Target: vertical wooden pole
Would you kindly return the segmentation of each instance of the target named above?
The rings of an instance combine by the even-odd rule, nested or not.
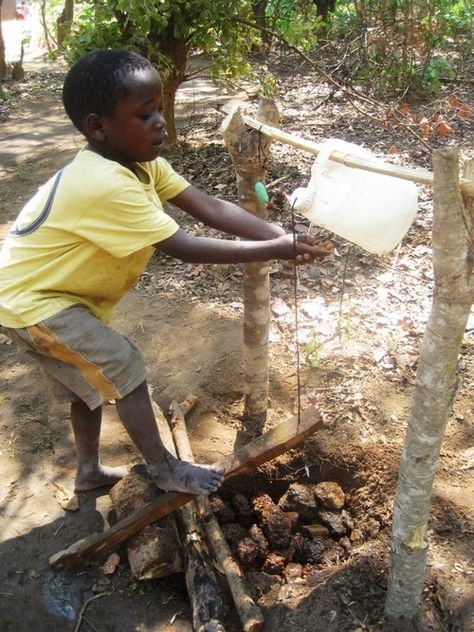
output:
[[[268,339],[270,314],[269,267],[268,262],[245,263],[244,272],[244,353],[245,399],[244,419],[253,432],[261,431],[266,420],[268,400]],[[236,170],[239,204],[248,211],[264,219],[268,218],[266,205],[258,201],[255,191],[255,183],[265,178],[267,158],[272,140],[258,131],[246,127],[239,109],[235,109],[223,122],[222,131],[226,146],[232,158]],[[279,116],[275,104],[267,99],[261,99],[257,117],[263,123],[278,124]]]
[[[444,434],[445,426],[457,391],[457,367],[459,353],[469,312],[474,299],[473,247],[472,234],[473,230],[472,199],[470,205],[463,203],[459,187],[458,152],[452,148],[433,152],[434,178],[433,263],[435,284],[433,302],[422,345],[411,412],[402,456],[394,506],[391,567],[385,611],[387,616],[394,618],[411,618],[415,615],[421,599],[425,575],[428,544],[428,524],[432,487]]]

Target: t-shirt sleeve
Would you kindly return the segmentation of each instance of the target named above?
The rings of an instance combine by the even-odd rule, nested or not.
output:
[[[176,196],[190,186],[189,182],[182,176],[176,173],[170,164],[164,158],[159,158],[151,164],[152,170],[152,178],[154,182],[155,189],[161,201],[166,201]]]
[[[152,190],[146,191],[142,188],[133,175],[127,176],[121,175],[112,178],[102,190],[100,196],[92,199],[87,207],[83,209],[74,226],[74,232],[82,238],[93,243],[119,259],[172,236],[179,228],[178,224],[164,212],[159,198]],[[171,197],[176,194],[169,183],[165,189],[171,191]]]

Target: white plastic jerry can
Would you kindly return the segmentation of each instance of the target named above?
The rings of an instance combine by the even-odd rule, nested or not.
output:
[[[375,254],[384,254],[399,244],[413,222],[417,208],[417,188],[414,183],[395,177],[349,167],[329,159],[330,154],[335,151],[362,158],[375,164],[385,164],[369,151],[356,145],[337,139],[329,139],[323,145],[311,168],[311,178],[306,188],[296,189],[291,197],[291,205],[312,223],[325,228]]]

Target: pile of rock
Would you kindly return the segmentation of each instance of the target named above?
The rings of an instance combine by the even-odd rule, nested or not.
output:
[[[253,581],[266,583],[269,587],[277,578],[288,583],[299,581],[312,574],[319,567],[335,563],[347,558],[353,545],[361,542],[361,536],[345,506],[345,493],[337,482],[327,481],[318,484],[292,483],[282,497],[275,501],[267,493],[261,493],[250,499],[239,493],[232,495],[227,500],[215,495],[211,500],[212,507],[234,554],[243,568],[254,575]],[[260,592],[267,592],[261,585]]]

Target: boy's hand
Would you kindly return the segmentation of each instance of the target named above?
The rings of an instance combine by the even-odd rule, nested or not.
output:
[[[311,235],[307,234],[298,234],[296,240],[297,255],[296,258],[296,264],[301,265],[324,261],[326,258],[332,254],[334,246],[330,241],[322,241]]]

